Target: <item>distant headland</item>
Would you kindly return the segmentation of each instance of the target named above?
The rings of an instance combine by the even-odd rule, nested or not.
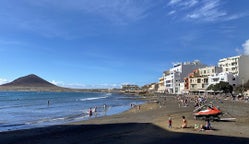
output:
[[[104,89],[78,89],[66,88],[55,85],[49,82],[34,74],[32,74],[18,78],[11,82],[4,84],[0,85],[0,91],[41,91],[58,92],[105,92],[108,90]]]

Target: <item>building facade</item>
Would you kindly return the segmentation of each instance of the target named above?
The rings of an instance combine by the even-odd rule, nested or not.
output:
[[[209,77],[210,76],[216,75],[222,71],[223,70],[219,67],[215,66],[211,66],[209,67],[200,68],[196,70],[195,70],[191,73],[185,79],[185,91],[189,91],[191,93],[195,93],[204,92],[210,84]]]
[[[193,62],[188,62],[180,63],[173,65],[173,69],[172,67],[169,71],[164,72],[164,84],[168,93],[175,94],[179,94],[183,93],[184,88],[184,78],[190,73],[194,70],[196,69],[205,67],[206,65],[203,64],[199,61],[197,60]]]
[[[225,72],[229,72],[233,74],[234,76],[238,76],[239,80],[238,82],[239,84],[243,84],[247,82],[249,79],[249,55],[239,55],[241,56],[237,56],[225,58],[219,60],[218,65],[220,67],[222,67],[224,73]]]
[[[164,77],[163,76],[159,78],[158,87],[158,88],[157,92],[160,93],[164,93],[166,88],[165,89],[164,82]]]
[[[222,72],[220,73],[219,73],[212,75],[208,77],[209,85],[212,85],[210,84],[214,85],[220,83],[221,81],[226,82],[228,82],[230,85],[235,86],[239,84],[239,77],[230,72]]]

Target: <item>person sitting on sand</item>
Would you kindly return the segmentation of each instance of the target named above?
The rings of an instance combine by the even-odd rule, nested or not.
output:
[[[212,130],[210,120],[206,120],[206,124],[201,126],[201,130]]]
[[[181,128],[187,128],[187,121],[185,117],[186,116],[182,116],[182,123]]]

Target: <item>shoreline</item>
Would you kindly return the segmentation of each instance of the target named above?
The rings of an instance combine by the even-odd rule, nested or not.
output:
[[[61,115],[44,115],[44,117],[40,117],[32,119],[32,115],[30,119],[27,117],[26,121],[22,120],[24,119],[13,121],[13,124],[10,118],[10,120],[4,118],[5,114],[1,120],[0,121],[0,133],[3,132],[22,130],[26,130],[30,129],[47,127],[57,125],[66,125],[73,122],[85,121],[90,119],[94,119],[94,118],[112,115],[121,113],[130,109],[130,105],[128,101],[130,101],[135,104],[140,104],[145,102],[145,100],[140,97],[128,95],[120,94],[122,93],[115,93],[115,98],[117,94],[118,94],[118,99],[116,98],[117,99],[116,103],[103,102],[102,106],[102,102],[95,105],[95,103],[90,103],[89,107],[84,104],[82,105],[84,105],[83,109],[75,109],[78,111],[71,111],[69,109],[69,113],[65,113],[68,115],[63,115],[59,113]],[[45,98],[44,101],[40,107],[43,109],[41,111],[51,111],[55,109],[57,107],[58,103],[56,103],[56,99],[48,100],[52,98],[50,96],[48,97],[50,98]],[[99,94],[103,94],[103,96],[101,95],[94,96],[93,100],[98,99],[106,98],[107,97],[111,97],[112,94],[98,92]],[[75,98],[75,102],[81,101],[83,102],[88,101],[93,99],[86,97],[88,98]],[[48,92],[44,92],[44,94],[49,95],[52,95],[56,97],[61,93],[55,92],[52,93]],[[26,99],[25,97],[19,98],[19,95],[16,99],[14,94],[14,96],[13,101],[17,101],[18,102],[23,100],[21,99]],[[3,114],[8,112],[8,107],[3,107]],[[90,118],[89,114],[89,108],[92,108],[93,114]],[[35,93],[36,95],[36,92],[26,92],[24,93],[29,93],[31,94]],[[19,104],[21,108],[25,110],[21,103]],[[24,115],[21,113],[17,116],[21,117]],[[95,107],[97,110],[97,112],[94,112]],[[39,112],[40,110],[41,109],[35,109]],[[35,112],[35,110],[32,110],[31,113]],[[20,93],[15,91],[14,93]],[[94,92],[90,92],[91,95]],[[84,94],[88,94],[86,93],[84,92]],[[9,95],[8,91],[7,94]],[[124,101],[124,103],[121,102]],[[69,101],[71,100],[70,98]],[[105,104],[105,109],[104,107]],[[12,95],[12,91],[11,94]]]
[[[107,143],[111,142],[116,143],[173,143],[182,143],[183,139],[185,144],[196,143],[226,143],[224,142],[233,143],[249,143],[249,124],[248,126],[249,118],[249,104],[241,102],[226,100],[223,99],[223,103],[219,103],[221,108],[225,113],[229,113],[232,116],[236,117],[236,121],[230,121],[212,122],[212,125],[215,129],[211,131],[204,131],[194,130],[193,126],[197,123],[201,124],[204,121],[198,121],[194,119],[192,114],[193,108],[192,106],[184,107],[178,107],[176,98],[166,97],[165,101],[155,102],[154,97],[150,103],[148,99],[147,103],[140,105],[140,110],[133,108],[127,111],[117,114],[109,116],[99,117],[93,119],[67,124],[34,129],[0,133],[0,143],[51,143],[55,142],[60,143]],[[181,117],[182,115],[186,116],[188,123],[188,128],[184,129],[179,128],[181,124]],[[172,116],[173,124],[173,128],[168,128],[168,118]],[[215,102],[214,104],[219,104]]]

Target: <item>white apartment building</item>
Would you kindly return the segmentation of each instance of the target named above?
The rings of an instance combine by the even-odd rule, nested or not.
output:
[[[249,79],[249,55],[239,55],[241,56],[237,56],[225,58],[219,60],[218,65],[220,67],[222,67],[224,73],[225,72],[230,72],[234,75],[239,77],[239,84],[243,84],[247,82]]]
[[[165,75],[164,76],[164,83],[166,92],[167,92],[171,94],[177,94],[181,91],[179,91],[180,81],[180,74],[182,74],[178,71],[168,71],[169,73]]]
[[[222,81],[224,82],[228,82],[230,85],[235,86],[237,85],[239,81],[239,77],[237,75],[233,75],[233,73],[229,72],[222,72],[220,73],[219,73],[208,76],[209,85],[213,84],[213,85],[217,84]]]
[[[188,74],[192,72],[193,70],[204,67],[207,65],[201,64],[201,62],[197,60],[193,62],[188,62],[180,63],[173,65],[173,69],[172,67],[169,71],[164,72],[164,84],[168,93],[177,94],[181,94],[182,92],[180,91],[184,88],[181,88],[181,83],[185,82],[184,81],[184,78],[188,76]]]

